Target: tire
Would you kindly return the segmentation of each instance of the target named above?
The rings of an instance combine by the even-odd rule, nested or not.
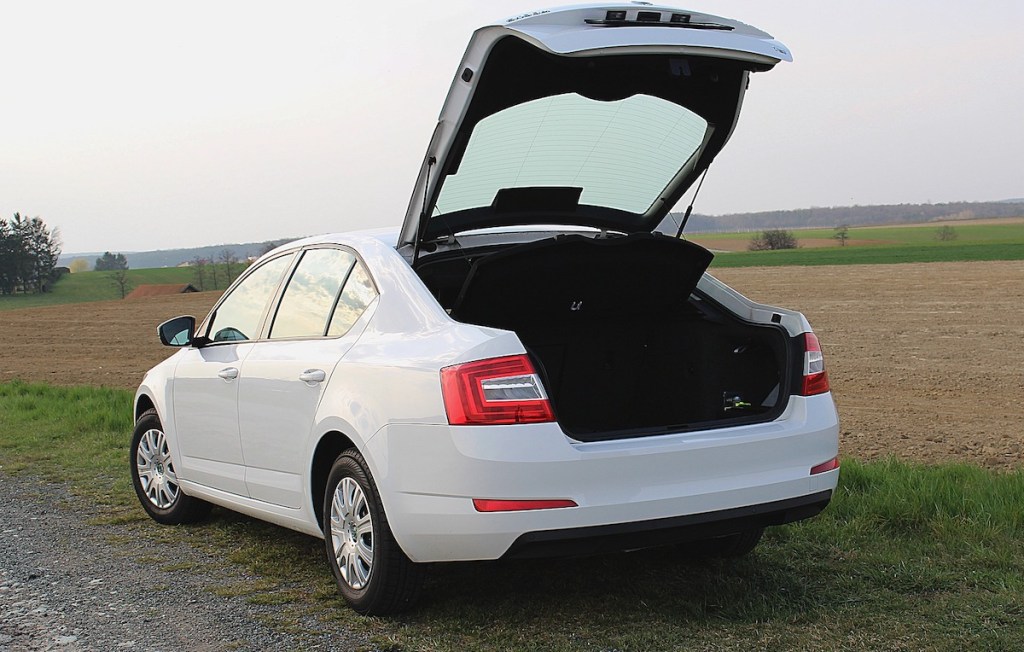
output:
[[[159,417],[154,409],[148,409],[137,420],[131,442],[129,460],[133,485],[141,505],[152,519],[163,524],[174,525],[199,521],[208,515],[211,507],[209,503],[186,495],[178,484],[174,464],[169,452],[166,438]]]
[[[378,492],[363,457],[353,448],[342,453],[333,464],[328,478],[323,505],[323,523],[327,556],[341,594],[352,609],[363,615],[387,615],[407,610],[416,602],[422,583],[422,568],[408,559],[393,537]]]

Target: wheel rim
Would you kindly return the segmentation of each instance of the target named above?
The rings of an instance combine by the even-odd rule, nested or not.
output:
[[[150,429],[145,432],[141,438],[136,453],[136,467],[143,492],[152,505],[158,508],[167,509],[175,503],[179,494],[179,486],[165,435],[160,429]]]
[[[340,573],[345,582],[353,589],[362,589],[366,584],[372,571],[373,563],[373,525],[369,507],[363,490],[355,480],[346,476],[336,487],[332,498],[330,520],[332,547]]]

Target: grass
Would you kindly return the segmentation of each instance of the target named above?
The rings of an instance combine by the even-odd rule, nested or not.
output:
[[[291,631],[312,618],[319,630],[348,630],[366,635],[376,648],[388,650],[686,650],[1017,649],[1024,630],[1024,472],[999,473],[964,465],[925,466],[894,461],[863,463],[846,460],[837,496],[824,514],[808,522],[772,529],[754,554],[737,561],[693,559],[676,548],[581,559],[441,565],[430,570],[421,609],[395,619],[361,618],[345,608],[337,595],[318,540],[218,509],[208,522],[187,528],[166,528],[147,521],[124,525],[135,539],[184,539],[259,576],[255,582],[225,586],[224,595],[243,596],[250,603],[277,605],[270,624]],[[21,471],[72,482],[78,492],[115,510],[139,512],[127,478],[126,460],[130,423],[130,393],[117,390],[51,387],[16,383],[0,384],[0,461],[5,471]],[[177,560],[163,560],[172,569]]]
[[[723,252],[717,254],[712,266],[721,267],[799,265],[884,264],[890,263],[1001,260],[1024,260],[1024,223],[1003,224],[957,225],[953,227],[957,236],[955,240],[942,242],[935,239],[938,226],[931,224],[897,227],[853,227],[848,231],[851,239],[876,241],[871,244],[863,244],[829,247],[757,252]],[[740,240],[747,243],[757,232],[691,234],[692,238],[714,250],[716,242]],[[834,233],[832,229],[793,230],[798,239],[831,239]]]
[[[110,272],[89,271],[65,275],[55,284],[50,292],[39,294],[0,296],[0,310],[6,310],[95,301],[116,300],[121,298],[120,291],[110,278]],[[192,283],[194,279],[193,269],[176,267],[128,270],[127,275],[131,289],[144,284],[179,284]],[[242,271],[241,265],[235,265],[233,271],[235,276]],[[227,287],[221,279],[220,288]]]
[[[711,267],[783,266],[796,265],[804,266],[870,264],[1009,260],[1024,260],[1024,238],[1021,242],[1003,243],[938,243],[923,245],[900,245],[896,246],[874,245],[749,252],[727,252],[717,253]]]

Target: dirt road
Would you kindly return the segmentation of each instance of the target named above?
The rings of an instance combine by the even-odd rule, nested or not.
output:
[[[820,336],[842,421],[842,454],[867,459],[891,455],[926,462],[964,460],[995,468],[1019,467],[1024,459],[1024,261],[906,264],[895,265],[724,269],[713,273],[754,300],[804,311]],[[87,384],[134,388],[146,370],[171,352],[158,344],[154,329],[161,320],[180,314],[204,315],[217,298],[216,292],[0,312],[0,381],[16,378],[60,384]]]

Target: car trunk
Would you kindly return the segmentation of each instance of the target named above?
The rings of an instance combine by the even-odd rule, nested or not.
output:
[[[789,336],[781,326],[743,322],[695,289],[713,254],[692,243],[652,233],[606,238],[570,235],[497,249],[432,256],[419,262],[416,272],[457,321],[515,331],[536,364],[563,430],[576,439],[589,440],[650,435],[771,420],[783,411],[790,389]]]

